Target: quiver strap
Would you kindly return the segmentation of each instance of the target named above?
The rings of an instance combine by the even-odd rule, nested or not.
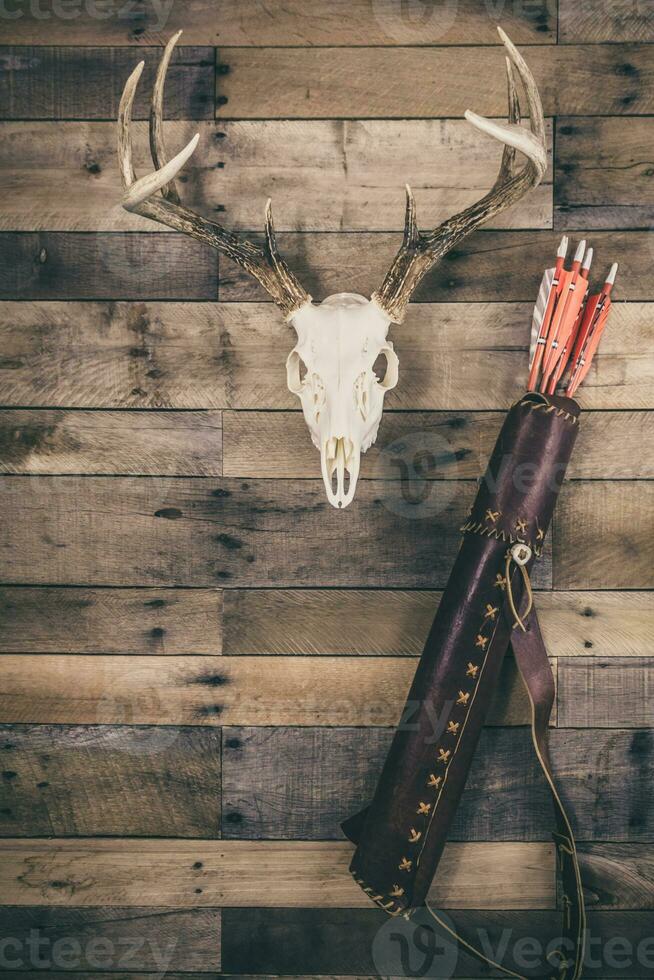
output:
[[[357,845],[350,871],[373,901],[391,915],[409,914],[425,904],[465,782],[507,650],[511,644],[532,705],[532,735],[536,753],[552,792],[557,828],[554,836],[563,884],[564,922],[561,949],[544,967],[543,978],[558,980],[578,980],[583,956],[585,921],[577,857],[571,827],[555,787],[547,744],[548,725],[554,698],[554,681],[534,610],[529,575],[535,557],[540,555],[578,429],[578,405],[567,398],[528,394],[508,414],[469,517],[463,527],[463,542],[420,660],[404,712],[369,808],[342,824],[345,833]],[[465,947],[487,963],[487,958],[459,935]],[[512,977],[520,975],[493,963]]]

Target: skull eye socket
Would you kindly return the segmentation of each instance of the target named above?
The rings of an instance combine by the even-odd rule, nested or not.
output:
[[[377,379],[378,384],[386,390],[390,390],[394,388],[398,382],[399,370],[399,361],[392,347],[387,346],[382,347],[373,365],[373,372]]]
[[[308,370],[306,365],[297,350],[293,350],[288,357],[286,366],[287,370],[287,384],[292,393],[299,394],[305,383]]]

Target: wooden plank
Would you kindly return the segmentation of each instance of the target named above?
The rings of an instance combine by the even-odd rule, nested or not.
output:
[[[377,440],[366,455],[361,478],[401,479],[419,491],[425,480],[475,478],[483,475],[505,417],[505,412],[441,413],[385,412]],[[225,413],[223,442],[225,475],[235,477],[287,478],[304,479],[311,472],[316,456],[301,412],[230,412]],[[583,416],[578,443],[566,475],[570,479],[630,479],[654,477],[654,429],[650,412],[592,412]],[[418,474],[413,463],[418,456],[431,462],[421,466]]]
[[[398,174],[414,188],[420,212],[436,224],[482,197],[495,181],[502,154],[499,144],[488,146],[464,120],[391,121],[385,121],[276,121],[227,123],[217,131],[215,122],[173,122],[166,124],[166,143],[170,148],[185,146],[197,131],[201,133],[201,143],[185,173],[183,196],[186,206],[225,222],[235,231],[260,230],[263,226],[263,207],[268,196],[274,198],[277,229],[294,231],[403,230],[406,201]],[[127,213],[120,205],[123,192],[116,160],[116,123],[0,122],[0,229],[7,231],[156,231],[161,225]],[[552,187],[551,178],[493,223],[495,227],[552,228]],[[134,125],[135,165],[137,173],[147,173],[153,166],[148,148],[147,123]],[[547,129],[551,157],[552,126],[549,121]]]
[[[220,654],[222,650],[222,593],[218,590],[48,588],[11,587],[0,589],[0,615],[2,622],[0,633],[0,653],[136,654],[161,656],[187,654]]]
[[[292,51],[272,48],[221,47],[219,61],[230,69],[217,73],[217,113],[220,118],[405,118],[460,117],[469,106],[487,116],[506,114],[506,87],[501,48],[436,46],[428,48],[305,48]],[[642,115],[654,112],[654,53],[650,45],[570,45],[531,46],[525,55],[536,80],[546,115]],[[392,79],[390,90],[384,79]]]
[[[409,924],[405,920],[389,921],[380,910],[340,910],[226,909],[223,914],[223,970],[230,975],[243,972],[268,971],[267,975],[300,977],[309,980],[329,970],[329,980],[345,980],[346,975],[361,980],[382,976],[397,980],[413,970],[423,970],[423,976],[480,977],[484,968],[461,945],[453,947],[451,937],[438,928],[427,911],[415,912]],[[513,972],[538,969],[540,953],[551,947],[552,940],[561,935],[561,915],[557,912],[460,912],[445,910],[451,927]],[[584,978],[651,977],[652,924],[647,912],[593,912],[589,914],[588,933],[594,955],[587,954]]]
[[[229,590],[223,595],[220,590],[47,588],[7,587],[0,590],[0,653],[130,654],[134,655],[239,654],[419,656],[441,597],[439,592],[370,590]],[[654,623],[654,594],[632,592],[540,592],[536,600],[547,647],[551,656],[643,657],[650,654]]]
[[[0,722],[36,724],[214,726],[395,726],[399,721],[415,671],[415,662],[408,658],[308,657],[133,657],[45,655],[6,655],[1,660]],[[515,668],[508,661],[489,721],[499,724],[522,725],[529,723],[529,706]]]
[[[230,976],[233,972],[301,976],[306,979],[321,972],[332,980],[355,974],[359,979],[381,976],[406,976],[409,955],[413,969],[425,970],[424,976],[480,977],[481,965],[460,946],[452,949],[451,938],[436,930],[433,918],[423,912],[407,924],[404,920],[390,921],[381,910],[226,910],[223,914],[223,970]],[[515,971],[537,968],[539,956],[561,932],[560,912],[446,912],[452,926],[475,946],[489,950]],[[591,911],[589,915],[589,935],[593,940],[593,956],[588,956],[589,966],[584,966],[584,976],[604,980],[610,977],[651,977],[652,918],[648,912]],[[400,958],[404,951],[404,969]]]
[[[3,770],[0,779],[0,836],[35,836],[220,837],[221,751],[220,734],[207,728],[130,727],[126,726],[64,727],[12,725],[0,727],[0,754]]]
[[[564,43],[593,42],[650,42],[654,40],[654,25],[650,3],[634,3],[627,0],[615,0],[609,5],[600,0],[586,0],[582,5],[571,0],[561,0],[559,7],[559,40]]]
[[[224,653],[228,655],[249,654],[395,656],[417,656],[421,654],[440,599],[440,593],[424,592],[335,590],[227,590],[224,595]],[[564,592],[548,593],[537,593],[536,602],[547,649],[551,656],[644,657],[651,653],[651,639],[654,634],[654,594],[650,592]]]
[[[584,890],[591,905],[620,909],[652,909],[654,885],[654,854],[651,846],[633,847],[627,844],[604,844],[582,843],[579,850],[581,874],[584,884]]]
[[[0,472],[15,474],[96,474],[121,475],[219,476],[222,472],[222,420],[220,412],[85,412],[14,410],[0,411]]]
[[[297,338],[270,304],[34,302],[0,303],[0,387],[3,405],[95,408],[296,409],[299,403],[286,386],[285,361]],[[534,296],[530,303],[413,305],[403,326],[390,331],[402,364],[400,383],[386,398],[387,409],[505,410],[526,382],[527,338]],[[580,393],[581,404],[588,408],[654,409],[654,338],[651,328],[654,306],[643,303],[616,303],[599,355]],[[312,467],[317,459],[305,428],[296,445],[297,454],[310,454]],[[507,254],[500,264],[515,268],[516,257]],[[582,432],[601,423],[584,418]],[[572,465],[581,467],[587,457],[577,453]],[[533,291],[540,276],[534,255]],[[632,453],[645,466],[647,453]],[[365,475],[371,466],[366,458],[362,468]],[[467,430],[463,428],[455,437],[463,439]],[[517,288],[506,281],[509,293]]]
[[[251,587],[353,586],[444,587],[461,540],[460,530],[477,489],[473,482],[433,481],[429,499],[419,503],[418,517],[402,497],[400,484],[366,481],[358,487],[357,506],[341,512],[329,505],[322,480],[284,481],[183,478],[165,480],[130,477],[15,477],[0,479],[6,514],[0,542],[5,554],[2,574],[7,584],[158,586],[165,585]],[[546,551],[533,577],[536,587],[550,586],[552,568]],[[352,541],[366,541],[366,552],[359,546],[356,561],[352,561]]]
[[[178,234],[116,234],[0,233],[0,299],[115,299],[167,299],[210,300],[216,298],[217,276],[217,253],[212,249]]]
[[[222,0],[218,10],[207,0],[188,0],[180,10],[172,3],[158,3],[153,1],[138,5],[112,3],[101,5],[103,17],[98,17],[91,5],[76,4],[74,18],[58,16],[52,3],[42,3],[37,13],[28,6],[21,8],[22,16],[7,21],[5,31],[8,41],[17,44],[107,45],[144,44],[161,44],[174,32],[182,28],[187,44],[228,44],[248,46],[278,45],[288,47],[332,44],[354,46],[409,44],[496,44],[495,16],[474,0],[457,0],[456,4],[419,9],[418,14],[402,10],[394,2],[372,3],[368,0],[334,0],[327,6],[316,0],[297,0],[264,8],[259,0]],[[547,0],[536,0],[521,8],[506,7],[502,12],[502,23],[514,41],[520,44],[554,42],[556,38],[556,14]]]
[[[225,728],[223,746],[223,836],[228,838],[269,839],[341,839],[340,821],[364,808],[371,801],[393,732],[379,729],[305,729]],[[649,806],[649,789],[654,771],[654,747],[649,731],[553,730],[550,736],[552,756],[558,784],[574,817],[575,833],[581,841],[652,841],[654,817]],[[456,818],[447,838],[451,840],[548,840],[554,827],[550,795],[533,750],[530,729],[485,728],[476,754]]]
[[[554,256],[560,241],[560,231],[480,231],[465,240],[426,276],[414,297],[414,303],[430,302],[447,303],[503,301],[523,301],[533,307],[535,294],[542,277],[544,256]],[[360,292],[367,295],[379,287],[399,246],[398,237],[387,233],[305,234],[282,233],[279,237],[280,249],[309,292],[319,301],[331,293],[342,291]],[[598,232],[592,235],[598,263],[603,256],[629,255],[629,263],[622,267],[616,299],[650,300],[654,292],[654,275],[651,262],[649,232]],[[246,274],[226,260],[221,263],[220,299],[224,302],[260,301],[265,298],[263,290]],[[412,321],[407,318],[403,330],[409,329]]]
[[[4,966],[14,976],[24,979],[31,974],[21,972],[33,968],[42,977],[46,968],[48,977],[56,976],[70,978],[70,971],[83,970],[84,979],[94,976],[94,970],[102,970],[97,976],[106,976],[109,970],[114,980],[122,976],[113,971],[145,971],[143,976],[170,976],[169,970],[220,970],[220,940],[221,912],[214,909],[122,908],[54,908],[44,905],[27,908],[0,907],[0,931],[5,939],[10,938],[3,948]],[[66,972],[57,973],[59,967]]]
[[[593,725],[609,728],[654,728],[654,660],[650,658],[617,659],[577,658],[569,661],[564,658],[559,663],[559,698],[560,724],[581,727]],[[637,732],[633,741],[633,751],[640,758],[651,749],[652,735],[643,732],[641,737]]]
[[[564,118],[557,120],[557,144],[555,205],[559,223],[589,228],[649,228],[654,216],[654,195],[651,178],[654,171],[642,148],[651,144],[654,133],[654,121],[650,118]]]
[[[12,47],[7,45],[7,29],[12,21],[3,18],[3,44],[0,48],[0,117],[5,120],[54,119],[90,120],[97,119],[114,120],[117,116],[119,100],[125,81],[140,58],[146,61],[146,67],[135,98],[134,118],[148,119],[152,88],[161,52],[161,47],[141,47],[138,53],[127,48],[80,48],[71,39],[71,21],[58,22],[54,19],[41,23],[40,44],[53,45],[50,30],[59,23],[68,38],[62,47]],[[214,52],[212,47],[193,48],[182,46],[174,52],[167,83],[165,113],[169,119],[211,119],[214,112]],[[85,163],[92,167],[94,160],[89,157],[80,161],[83,173]]]
[[[554,586],[558,589],[646,589],[654,587],[654,570],[651,547],[651,529],[654,524],[654,484],[647,481],[617,482],[597,482],[568,484],[561,495],[554,524],[553,545],[555,556]]]
[[[223,472],[221,457],[225,448],[224,474],[231,477],[304,479],[315,471],[316,455],[301,412],[226,412],[224,434],[221,412],[122,412],[8,409],[0,411],[0,472],[7,474],[220,476]],[[475,479],[483,474],[504,418],[504,413],[384,413],[377,442],[368,452],[361,478],[404,479],[416,484],[435,479]],[[578,444],[566,476],[572,479],[633,479],[654,477],[654,433],[649,412],[605,412],[585,414]],[[431,454],[432,466],[421,468],[419,476],[412,465],[416,453]]]
[[[182,908],[233,907],[316,907],[359,908],[369,906],[369,900],[347,871],[353,850],[349,842],[283,842],[96,839],[84,841],[10,840],[0,841],[0,878],[3,900],[10,905],[95,906],[112,907],[153,905]],[[440,866],[439,880],[430,893],[431,901],[454,908],[477,907],[552,908],[555,901],[554,847],[549,843],[449,843]]]

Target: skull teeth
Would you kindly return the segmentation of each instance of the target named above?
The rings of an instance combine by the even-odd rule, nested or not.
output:
[[[335,507],[341,509],[347,506],[353,499],[359,472],[360,452],[356,450],[353,440],[346,437],[330,437],[324,445],[322,456],[323,476],[329,502]]]

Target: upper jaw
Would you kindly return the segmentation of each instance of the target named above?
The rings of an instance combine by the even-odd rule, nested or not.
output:
[[[331,505],[338,509],[343,509],[351,503],[355,495],[360,466],[360,451],[355,446],[351,439],[344,437],[337,438],[331,437],[325,441],[321,449],[322,474],[328,499]],[[334,479],[336,484],[334,488]]]

